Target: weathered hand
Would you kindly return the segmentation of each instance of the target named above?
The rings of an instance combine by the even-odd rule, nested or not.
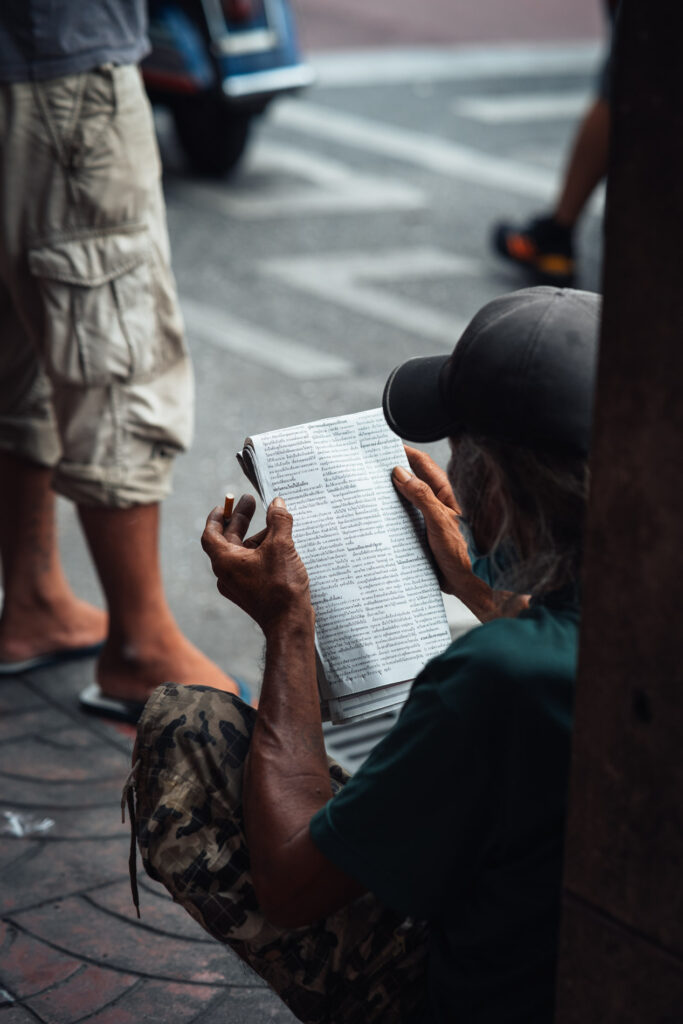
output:
[[[424,452],[405,445],[406,452],[414,476],[401,467],[394,468],[392,479],[401,494],[422,512],[425,522],[428,542],[438,567],[440,584],[444,592],[456,595],[482,621],[504,616],[515,617],[528,606],[528,597],[502,591],[495,591],[473,574],[465,540],[458,525],[460,510],[445,472]]]
[[[217,507],[209,514],[202,538],[202,546],[210,559],[220,593],[250,615],[265,632],[293,612],[314,616],[310,601],[308,575],[292,541],[292,518],[282,498],[275,498],[268,508],[265,530],[244,540],[255,510],[254,497],[246,495],[241,497],[228,521],[224,521],[222,508]]]
[[[472,576],[471,566],[465,541],[458,525],[459,508],[446,474],[426,453],[412,447],[404,446],[413,474],[401,467],[395,467],[392,478],[397,490],[423,514],[428,542],[438,568],[441,588],[446,592],[461,596],[463,588],[469,586]]]

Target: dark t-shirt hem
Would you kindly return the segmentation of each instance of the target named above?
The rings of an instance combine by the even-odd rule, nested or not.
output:
[[[0,67],[0,82],[4,83],[28,81],[42,81],[90,71],[107,64],[122,65],[138,64],[151,50],[147,39],[137,40],[128,47],[100,47],[83,53],[66,55],[49,59],[41,59],[35,63],[19,62]]]

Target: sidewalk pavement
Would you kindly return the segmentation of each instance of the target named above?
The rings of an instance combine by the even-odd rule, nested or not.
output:
[[[130,826],[121,824],[120,793],[129,769],[134,727],[114,724],[80,712],[76,696],[93,679],[93,660],[69,662],[0,681],[0,1024],[72,1024],[86,1020],[90,1024],[183,1024],[191,1021],[203,1024],[290,1024],[294,1019],[272,992],[230,952],[203,932],[140,867],[141,922],[137,920],[131,898],[128,873]]]

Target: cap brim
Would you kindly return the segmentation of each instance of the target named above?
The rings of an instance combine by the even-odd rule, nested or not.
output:
[[[397,367],[390,376],[385,387],[383,397],[383,409],[386,420],[391,429],[405,440],[419,442],[431,442],[447,437],[453,430],[452,414],[443,404],[439,381],[441,372],[450,359],[449,354],[427,357],[415,357]]]

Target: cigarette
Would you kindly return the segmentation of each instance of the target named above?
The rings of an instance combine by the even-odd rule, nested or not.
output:
[[[226,520],[230,518],[232,514],[233,510],[234,502],[234,495],[228,492],[225,496],[224,509],[223,515]]]

